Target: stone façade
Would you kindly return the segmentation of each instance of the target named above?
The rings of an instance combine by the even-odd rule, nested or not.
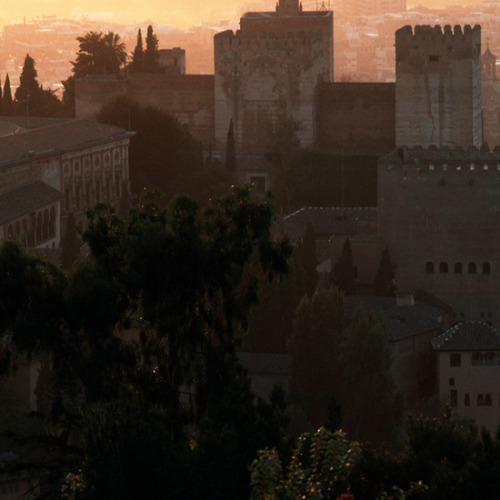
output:
[[[455,26],[454,30],[447,24],[442,31],[440,26],[425,26],[406,26],[396,31],[395,37],[396,45],[396,144],[410,146],[420,145],[426,147],[433,144],[439,147],[446,146],[453,147],[474,145],[479,148],[482,144],[481,91],[481,28],[477,25],[473,28],[469,25]]]

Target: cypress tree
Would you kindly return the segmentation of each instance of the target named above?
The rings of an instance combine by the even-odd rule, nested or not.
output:
[[[144,53],[141,28],[139,29],[137,35],[137,42],[132,56],[132,60],[130,66],[130,73],[139,73],[144,72]]]
[[[39,105],[41,90],[40,86],[37,80],[37,72],[35,68],[35,60],[27,54],[24,61],[22,72],[20,76],[20,84],[15,93],[14,106],[17,115],[24,115],[29,113],[30,107],[35,108]]]
[[[144,53],[144,71],[147,73],[156,73],[161,71],[161,67],[159,62],[158,41],[157,36],[153,33],[153,29],[151,25],[149,25],[147,30],[146,43],[146,49]]]
[[[234,126],[233,121],[231,118],[227,136],[226,149],[226,170],[233,172],[236,170],[236,156],[235,151],[234,130]]]
[[[375,295],[380,296],[393,296],[395,287],[394,280],[394,275],[391,263],[390,258],[389,252],[387,247],[385,247],[382,253],[379,265],[376,273],[374,285],[374,291]]]
[[[0,81],[0,116],[3,115],[2,98],[2,94],[1,79]]]
[[[9,75],[7,73],[4,85],[3,95],[2,102],[2,109],[3,115],[4,115],[8,116],[12,114],[12,98]]]
[[[333,269],[332,278],[333,284],[336,286],[347,295],[352,295],[355,291],[355,286],[356,272],[355,267],[353,264],[352,250],[349,238],[347,238],[343,247],[342,252]]]
[[[308,223],[305,230],[302,238],[299,242],[295,252],[295,257],[293,264],[296,272],[297,282],[297,289],[299,300],[305,295],[312,296],[318,284],[318,274],[316,269],[317,265],[316,254],[316,245],[315,241],[314,230],[311,223]]]

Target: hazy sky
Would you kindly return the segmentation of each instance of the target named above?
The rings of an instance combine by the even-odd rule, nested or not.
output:
[[[152,20],[157,23],[170,24],[177,27],[185,28],[203,21],[222,19],[236,19],[242,11],[257,7],[268,8],[274,6],[275,0],[107,0],[5,0],[0,11],[0,20],[7,22],[21,22],[24,17],[29,20],[36,16],[55,15],[59,17],[80,17],[79,12],[99,13],[108,12],[113,14],[113,21],[142,22],[146,20]],[[430,7],[437,7],[448,4],[461,4],[464,0],[409,0],[408,4],[423,5]],[[304,8],[314,7],[316,0],[303,0]],[[468,3],[477,3],[472,0],[465,0]],[[335,0],[330,3],[335,6]]]

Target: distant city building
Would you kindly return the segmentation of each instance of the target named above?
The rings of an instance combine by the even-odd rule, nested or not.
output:
[[[340,10],[349,16],[359,17],[360,16],[378,16],[391,13],[398,13],[406,11],[406,0],[341,0],[338,6]]]
[[[159,61],[160,65],[164,68],[166,73],[173,74],[186,75],[186,50],[176,47],[172,49],[161,49],[158,51],[159,55]]]
[[[500,333],[485,322],[477,321],[460,322],[432,340],[432,345],[438,355],[437,367],[438,371],[438,383],[439,395],[448,400],[461,416],[473,418],[478,425],[485,426],[492,434],[496,432],[500,423],[500,388],[499,384],[500,376]]]

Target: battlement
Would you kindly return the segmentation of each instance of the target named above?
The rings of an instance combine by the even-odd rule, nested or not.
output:
[[[273,48],[292,47],[297,44],[304,44],[308,40],[319,40],[323,39],[323,33],[321,30],[276,32],[269,32],[245,31],[237,30],[236,32],[228,30],[223,32],[219,33],[214,36],[214,48],[251,48],[258,47],[260,42],[265,43],[264,47]]]
[[[463,29],[460,25],[455,25],[452,31],[451,25],[445,25],[443,30],[439,24],[433,27],[429,25],[417,25],[413,28],[409,25],[404,26],[396,31],[396,44],[408,42],[431,41],[435,42],[440,38],[442,42],[465,43],[469,43],[476,39],[481,33],[481,29],[480,25],[476,25],[472,28],[468,23]]]
[[[380,160],[379,165],[384,167],[388,170],[399,169],[407,172],[412,171],[422,174],[429,173],[461,173],[468,174],[467,180],[472,174],[493,173],[497,181],[500,170],[500,146],[496,146],[492,151],[485,143],[480,149],[471,146],[465,150],[459,146],[452,149],[448,147],[438,148],[432,145],[425,149],[420,146],[409,148],[405,146],[398,148]]]

